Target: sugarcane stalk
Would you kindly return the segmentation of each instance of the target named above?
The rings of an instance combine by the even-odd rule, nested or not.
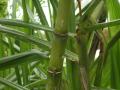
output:
[[[80,73],[81,84],[79,85],[81,85],[81,89],[79,90],[89,90],[90,88],[89,89],[89,84],[88,80],[89,82],[88,71],[88,62],[87,47],[88,37],[88,33],[80,29],[77,29],[77,33],[76,31],[77,34],[76,38],[77,42],[77,52],[79,57],[79,61]]]
[[[63,58],[64,60],[63,56],[64,52],[65,52],[65,48],[67,40],[67,37],[68,27],[71,8],[70,9],[72,2],[73,1],[69,1],[69,2],[66,0],[60,0],[59,3],[58,7],[58,11],[56,21],[54,35],[54,39],[53,39],[51,52],[49,65],[48,70],[48,78],[47,89],[45,90],[64,90],[64,88],[62,86],[62,74]]]

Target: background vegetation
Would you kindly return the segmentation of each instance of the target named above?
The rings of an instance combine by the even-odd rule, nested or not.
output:
[[[119,0],[0,0],[0,90],[119,90],[120,88],[120,44],[119,40],[120,36],[120,4]]]

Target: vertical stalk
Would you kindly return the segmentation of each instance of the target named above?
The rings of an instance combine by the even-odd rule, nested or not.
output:
[[[79,69],[79,63],[78,65],[77,61],[71,61],[67,59],[66,60],[66,65],[67,73],[67,77],[66,77],[68,82],[69,88],[68,90],[80,90],[80,79],[79,74],[80,76]],[[69,26],[68,29],[69,27],[69,32],[70,32],[74,33],[75,31],[75,6],[74,1],[70,1],[72,2],[71,11],[69,22]],[[74,43],[75,45],[75,41],[74,38],[69,37],[67,43],[67,49],[73,52],[77,52],[75,50]]]
[[[29,74],[28,63],[24,63],[22,66],[22,70],[23,80],[23,85],[24,85],[28,84],[29,80],[28,76]],[[25,22],[29,22],[29,17],[27,12],[26,3],[29,3],[29,0],[22,0],[23,14],[23,19]],[[20,46],[21,48],[21,52],[23,52],[30,49],[31,48],[31,44],[29,44],[25,42],[21,42]],[[25,33],[29,35],[31,35],[32,32],[28,29],[26,28],[22,31]]]
[[[90,90],[89,75],[89,70],[90,58],[88,61],[88,57],[87,50],[88,52],[87,48],[90,34],[90,32],[88,32],[86,28],[94,23],[95,23],[96,18],[99,16],[99,12],[101,11],[102,5],[103,4],[102,0],[93,0],[92,2],[86,11],[81,17],[80,19],[80,23],[78,29],[76,30],[77,36],[76,35],[77,45],[77,49],[79,58],[80,72],[81,86],[81,90]],[[93,13],[97,10],[98,10],[96,15],[96,12],[95,14]],[[94,16],[93,18],[91,17]]]
[[[69,2],[66,0],[60,0],[59,3],[57,17],[55,26],[54,37],[52,44],[51,54],[48,70],[48,77],[47,90],[64,90],[62,82],[62,74],[63,60],[63,56],[65,49],[67,38],[68,27],[71,8],[70,9],[72,2],[73,1],[69,1]]]
[[[16,0],[13,0],[12,7],[12,19],[16,19],[16,14],[17,4]],[[15,69],[15,71],[17,79],[18,84],[22,85],[22,83],[20,75],[20,71],[18,66],[16,66]],[[9,42],[10,42],[9,46],[11,50],[11,54],[15,54],[15,51],[13,45],[14,47],[15,40],[9,37]]]
[[[119,86],[120,82],[120,60],[119,62],[120,58],[120,54],[119,56],[120,50],[120,41],[118,41],[112,48],[110,51],[110,57],[111,57],[109,61],[111,61],[111,87],[118,90],[120,89],[120,84]],[[119,19],[120,17],[120,10],[119,12],[120,7],[119,0],[105,0],[106,2],[106,4],[108,12],[108,17],[109,19],[107,20],[111,21],[117,19]],[[109,30],[110,28],[110,33],[111,37],[109,38],[112,38],[116,35],[115,34],[119,32],[120,26],[120,25],[118,26],[110,27]]]
[[[37,12],[42,25],[44,25],[49,26],[48,22],[43,10],[42,6],[39,1],[40,0],[32,0]],[[45,32],[47,40],[49,41],[52,40],[52,35],[50,33],[46,32]]]
[[[50,5],[50,1],[48,0],[47,1],[49,12],[50,16],[49,14],[50,21],[51,23],[50,24],[52,28],[53,26],[53,22],[52,17],[52,13]]]
[[[53,26],[55,26],[55,23],[57,14],[58,2],[57,0],[52,1],[54,0],[49,0],[53,8]]]
[[[77,47],[79,59],[80,71],[81,86],[81,89],[79,90],[90,90],[89,86],[88,83],[89,85],[88,80],[89,80],[88,75],[88,62],[87,47],[88,37],[88,33],[85,31],[84,30],[82,27],[80,30],[77,30],[77,37],[76,35],[77,43]]]

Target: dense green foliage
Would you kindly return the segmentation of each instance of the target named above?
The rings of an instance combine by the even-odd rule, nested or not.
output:
[[[0,0],[0,90],[119,90],[120,88],[120,52],[120,44],[119,40],[120,36],[120,5],[119,0],[59,0]],[[82,3],[86,1],[90,2],[84,5],[85,4]]]

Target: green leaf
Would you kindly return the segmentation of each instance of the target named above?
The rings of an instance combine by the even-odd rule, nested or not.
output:
[[[1,83],[12,88],[12,89],[19,90],[30,90],[24,87],[14,83],[8,80],[4,79],[0,77],[0,83]]]
[[[49,45],[48,41],[46,41],[39,39],[35,38],[35,37],[24,34],[24,33],[14,29],[9,28],[2,26],[0,26],[0,32],[6,33],[12,37],[16,38],[23,41],[29,41],[33,43],[34,44],[39,45],[37,46],[46,48],[50,47],[50,43]]]
[[[27,62],[29,62],[29,63],[37,60],[48,59],[48,56],[44,53],[37,50],[30,50],[32,51],[25,52],[10,56],[6,57],[0,58],[0,69],[4,69],[9,68],[14,66],[14,67],[20,64]]]
[[[28,22],[30,23],[19,20],[5,19],[0,19],[0,24],[6,25],[15,26],[26,28],[40,30],[50,32],[52,32],[54,29],[44,25],[41,25],[37,23],[32,23]]]

